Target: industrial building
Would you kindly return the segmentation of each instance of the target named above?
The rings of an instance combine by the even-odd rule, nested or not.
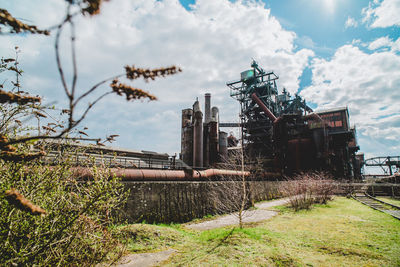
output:
[[[243,149],[250,159],[250,164],[258,163],[256,170],[266,172],[278,172],[284,175],[290,175],[303,171],[327,171],[340,178],[360,179],[362,162],[355,156],[359,148],[357,144],[355,128],[350,128],[349,113],[346,107],[329,110],[314,112],[298,94],[293,97],[283,88],[282,92],[278,93],[277,81],[279,77],[273,72],[266,72],[253,60],[250,69],[242,72],[239,80],[226,83],[230,90],[230,95],[239,102],[241,109],[240,115],[241,123],[220,123],[218,107],[211,108],[211,94],[205,94],[204,120],[199,101],[195,101],[192,108],[182,110],[181,158],[186,164],[195,168],[205,168],[214,166],[228,157],[228,137],[226,132],[220,131],[220,125],[242,127],[243,139]],[[238,142],[230,139],[229,146],[235,146]]]
[[[201,110],[200,103],[197,99],[194,103],[192,108],[182,110],[181,150],[180,157],[181,160],[188,165],[194,168],[206,168],[215,166],[217,162],[219,162],[228,156],[228,135],[225,131],[220,131],[219,122],[219,111],[217,107],[211,107],[211,94],[207,93],[205,94],[204,117],[204,122],[203,119],[203,113]]]

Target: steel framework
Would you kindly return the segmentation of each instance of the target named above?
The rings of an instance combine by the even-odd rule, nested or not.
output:
[[[243,138],[251,155],[256,156],[261,155],[265,156],[272,153],[272,146],[271,142],[272,132],[272,124],[273,122],[270,117],[255,100],[255,97],[261,100],[262,104],[275,115],[277,114],[278,110],[277,100],[278,92],[276,81],[279,77],[274,72],[270,71],[267,72],[258,66],[257,62],[253,61],[251,65],[252,69],[247,70],[241,73],[241,79],[233,82],[228,82],[227,85],[230,89],[230,96],[239,101],[241,108],[241,124],[243,127]]]
[[[383,170],[386,175],[393,175],[393,172],[392,167],[394,167],[398,169],[400,169],[400,156],[388,156],[386,157],[376,157],[367,159],[364,161],[364,165],[367,166],[372,166],[379,167]]]

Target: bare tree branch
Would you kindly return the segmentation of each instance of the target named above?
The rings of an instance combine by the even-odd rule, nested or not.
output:
[[[74,123],[72,128],[71,129],[76,126],[84,119],[91,108],[99,101],[106,96],[112,93],[113,92],[107,92],[105,93],[99,97],[92,103],[89,104],[87,108],[79,119],[75,122]]]
[[[71,52],[73,67],[73,76],[71,88],[71,95],[73,96],[75,95],[75,91],[77,79],[77,74],[78,76],[77,70],[76,53],[76,49],[75,38],[76,40],[75,31],[75,26],[73,21],[71,20],[69,20],[70,25],[71,29],[71,36],[70,41],[71,39]],[[72,100],[70,104],[70,110],[72,107],[72,102],[73,104]]]
[[[71,94],[69,92],[67,84],[65,78],[63,70],[61,63],[59,49],[59,43],[62,30],[62,29],[65,24],[63,23],[62,25],[61,23],[57,29],[57,32],[55,40],[55,46],[56,58],[57,66],[61,81],[66,94],[69,98],[71,98]]]
[[[104,84],[109,81],[111,81],[113,80],[121,77],[125,75],[124,74],[120,74],[115,76],[114,76],[103,80],[99,82],[92,87],[87,91],[76,99],[73,105],[75,107],[78,103],[80,101],[87,96],[92,93],[100,86]]]

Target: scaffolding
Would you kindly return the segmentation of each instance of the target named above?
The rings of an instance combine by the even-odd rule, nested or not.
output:
[[[278,102],[278,91],[276,81],[280,78],[272,71],[265,71],[259,67],[256,61],[253,61],[251,65],[252,69],[247,70],[241,73],[241,79],[233,82],[228,82],[227,85],[230,89],[230,96],[237,100],[240,104],[241,108],[240,118],[243,129],[243,138],[249,153],[253,156],[272,156],[272,151],[273,117],[261,106],[263,105],[275,116],[279,115]],[[263,103],[256,103],[255,98],[259,99]]]

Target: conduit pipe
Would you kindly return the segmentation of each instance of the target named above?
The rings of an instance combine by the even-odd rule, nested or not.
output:
[[[109,168],[108,171],[110,176],[114,176],[121,177],[123,181],[148,180],[190,180],[195,179],[197,180],[205,178],[209,179],[218,177],[223,176],[249,176],[251,172],[243,171],[228,170],[218,169],[196,170],[165,170],[143,169],[129,169]],[[78,178],[82,178],[89,179],[93,177],[91,170],[91,168],[80,167],[76,167],[72,169],[73,174]]]
[[[322,118],[316,113],[310,113],[312,114],[305,115],[303,118],[306,120],[315,120],[313,119],[320,121],[320,122],[324,122]]]
[[[274,122],[278,119],[275,116],[265,105],[259,98],[256,94],[257,93],[253,93],[252,95],[252,99],[255,101],[268,117],[272,122]]]

